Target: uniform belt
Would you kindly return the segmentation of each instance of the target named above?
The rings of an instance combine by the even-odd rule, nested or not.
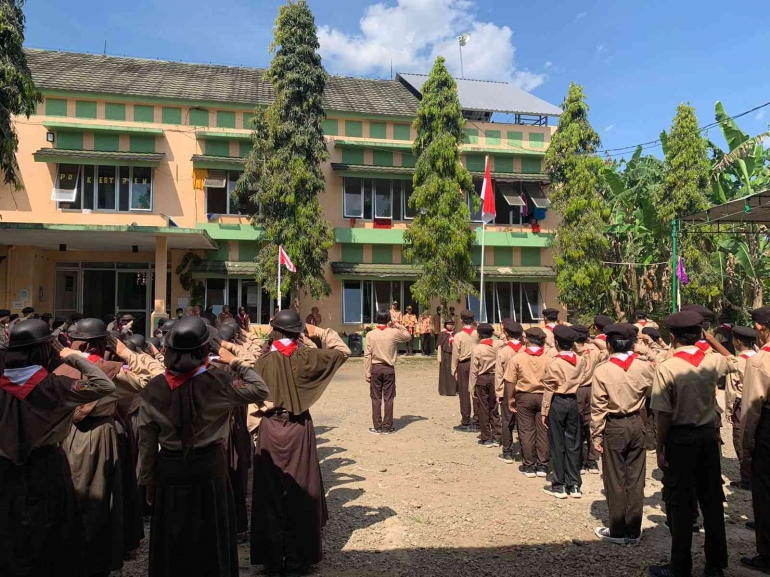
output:
[[[464,360],[460,360],[457,362],[461,364],[464,363],[469,363],[471,359],[469,358]]]
[[[635,412],[624,414],[608,414],[607,417],[608,420],[619,420],[631,417],[640,416],[640,411],[633,411]]]
[[[573,393],[574,394],[566,394],[554,393],[553,397],[558,397],[562,398],[573,399],[577,398],[577,395]]]

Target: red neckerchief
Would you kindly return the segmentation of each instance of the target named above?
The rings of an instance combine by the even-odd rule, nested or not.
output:
[[[727,330],[733,331],[732,330],[732,328],[731,324],[727,323],[724,323],[720,324],[720,327],[724,328]]]
[[[470,336],[473,333],[474,329],[472,326],[468,327],[466,327],[464,326],[461,331]]]
[[[638,353],[633,353],[627,357],[624,361],[619,358],[615,357],[610,357],[609,361],[614,364],[618,366],[627,372],[634,360],[638,357]]]
[[[741,352],[739,356],[744,359],[748,359],[752,357],[757,354],[757,352],[753,350],[747,350],[742,352]],[[767,350],[765,349],[763,348],[763,350]]]
[[[539,347],[536,351],[532,351],[528,346],[525,350],[525,353],[531,356],[542,356],[544,352],[544,348],[543,347]]]
[[[297,343],[295,340],[286,339],[277,340],[272,342],[271,351],[276,351],[285,356],[286,357],[290,357],[297,348]]]
[[[493,345],[493,341],[490,337],[489,339],[484,339],[480,341],[480,344],[483,344],[488,346],[492,346]]]
[[[766,344],[760,349],[763,351],[770,352],[770,344]]]
[[[6,369],[0,380],[0,387],[8,393],[20,400],[24,400],[41,381],[45,379],[48,373],[42,366],[37,365],[15,369]]]
[[[606,342],[607,337],[606,336],[604,333],[598,335],[594,338],[597,340],[600,340],[604,342]]]
[[[520,351],[523,345],[524,344],[518,341],[514,342],[513,340],[508,340],[507,344],[510,348],[516,352]]]
[[[644,327],[648,322],[647,320],[638,320],[637,323],[642,326]]]
[[[700,340],[695,343],[695,346],[701,351],[705,353],[711,350],[711,347],[708,343],[708,342],[704,340]]]
[[[577,355],[573,354],[571,355],[559,353],[556,356],[561,359],[566,361],[570,363],[571,365],[576,366],[577,360]]]
[[[552,332],[556,325],[555,323],[553,324],[547,324],[546,323],[545,328]]]
[[[387,325],[384,325],[378,324],[376,328],[379,330],[384,331],[387,327],[388,329]]]
[[[186,373],[178,373],[168,370],[165,371],[165,375],[168,385],[172,391],[180,387],[195,377],[206,371],[208,366],[208,358],[206,362],[202,365]]]
[[[674,352],[673,356],[682,359],[696,367],[698,367],[706,355],[703,351],[699,349],[693,353],[689,353],[685,351]]]
[[[92,353],[85,352],[81,354],[83,354],[89,362],[94,363],[95,363],[100,360],[103,360],[102,357],[96,354]]]
[[[454,338],[454,333],[445,328],[443,331],[444,333],[449,335],[448,341],[450,345],[453,344]]]

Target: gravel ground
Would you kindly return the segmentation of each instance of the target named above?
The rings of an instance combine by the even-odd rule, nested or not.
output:
[[[670,539],[661,507],[660,471],[655,470],[655,454],[649,453],[642,545],[629,547],[606,544],[594,537],[594,528],[607,522],[607,508],[600,475],[584,476],[583,499],[558,501],[542,493],[544,479],[528,479],[517,472],[518,465],[507,465],[496,459],[500,450],[477,447],[475,435],[452,430],[459,422],[459,403],[456,397],[440,397],[437,392],[437,364],[415,357],[398,364],[398,392],[395,408],[397,434],[384,437],[370,435],[371,407],[361,359],[352,359],[343,367],[319,403],[312,408],[331,518],[324,532],[326,558],[313,574],[334,577],[358,577],[374,575],[427,576],[643,576],[649,564],[668,560]],[[726,574],[732,576],[758,575],[739,566],[739,557],[754,554],[754,534],[743,526],[752,517],[750,493],[731,489],[726,483],[737,478],[738,469],[728,426],[723,428],[723,472],[727,493],[726,523],[731,565]],[[142,547],[116,576],[129,577],[146,575],[147,538]],[[249,565],[248,544],[240,547],[241,576],[263,575],[261,571]],[[703,533],[693,536],[695,574],[703,570]]]

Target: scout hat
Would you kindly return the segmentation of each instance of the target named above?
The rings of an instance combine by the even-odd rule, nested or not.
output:
[[[133,316],[133,315],[127,313],[121,316],[121,322],[127,322],[134,321],[135,319]]]
[[[577,325],[571,325],[570,329],[571,328],[578,333],[579,336],[587,336],[589,332],[589,328],[583,325]]]
[[[461,312],[460,315],[462,319],[475,319],[475,313],[472,311],[466,309]]]
[[[642,333],[649,336],[649,337],[655,341],[659,340],[661,337],[659,330],[655,328],[651,327],[646,327],[642,329]]]
[[[223,340],[221,341],[232,342],[236,334],[236,329],[232,325],[223,323],[219,330],[218,336]]]
[[[22,314],[25,315],[27,315],[35,312],[33,307],[24,307],[22,310]]]
[[[520,335],[523,333],[523,329],[522,325],[512,319],[503,319],[502,325],[506,333],[510,335]]]
[[[0,318],[10,317],[11,311],[7,309],[0,309]]]
[[[160,349],[161,345],[160,341],[158,338],[154,337],[150,337],[146,339],[146,343],[149,344],[153,345],[156,349]]]
[[[672,329],[677,329],[700,328],[704,319],[702,315],[693,310],[684,310],[664,318],[662,322]]]
[[[159,327],[160,333],[165,334],[169,332],[177,321],[177,319],[168,319],[164,324]]]
[[[594,318],[594,325],[603,331],[605,327],[613,323],[613,320],[609,316],[603,315],[596,315]]]
[[[486,323],[482,323],[477,326],[476,330],[479,336],[486,338],[491,337],[494,333],[494,329],[493,325]]]
[[[146,345],[146,341],[144,335],[136,334],[131,336],[126,339],[126,346],[134,352],[139,352],[143,350]]]
[[[756,330],[752,328],[740,326],[735,326],[732,331],[734,336],[738,337],[741,341],[752,340],[756,340]]]
[[[681,308],[681,311],[692,311],[697,313],[701,315],[704,320],[710,320],[714,318],[714,314],[711,310],[704,306],[699,304],[689,304],[691,305],[686,305]]]
[[[539,339],[545,339],[547,336],[545,332],[541,328],[537,327],[531,327],[525,331],[525,335],[532,338]]]
[[[68,330],[69,337],[75,340],[87,341],[106,337],[108,333],[106,325],[102,320],[94,318],[87,318],[79,321]]]
[[[765,306],[755,309],[751,313],[752,321],[758,324],[766,325],[770,325],[770,306]]]
[[[287,309],[278,312],[270,323],[272,327],[283,332],[297,334],[302,333],[305,328],[305,324],[298,313],[291,309]]]
[[[166,343],[168,347],[180,351],[187,351],[199,349],[211,341],[217,335],[217,331],[214,327],[206,325],[201,317],[185,317],[176,321],[172,329],[166,337]]]
[[[614,336],[623,339],[630,339],[636,336],[636,331],[632,324],[625,323],[620,323],[616,324],[611,324],[605,327],[604,332],[608,337]]]
[[[643,309],[636,309],[635,311],[635,315],[637,319],[643,319],[647,318],[647,311]]]
[[[10,331],[7,349],[12,350],[29,347],[30,346],[48,342],[54,338],[47,323],[38,319],[33,319],[25,322],[16,324]]]
[[[553,329],[554,337],[565,344],[573,344],[578,337],[578,333],[572,328],[564,325],[558,325]]]
[[[559,314],[559,310],[554,308],[547,308],[543,310],[543,316],[549,320],[553,319],[557,319]]]

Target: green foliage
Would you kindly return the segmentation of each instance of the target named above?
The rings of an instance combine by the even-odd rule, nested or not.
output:
[[[12,116],[24,114],[27,118],[35,112],[37,103],[42,101],[42,95],[35,87],[23,50],[25,19],[22,11],[24,0],[0,0],[0,171],[4,176],[4,182],[18,189],[22,188],[16,157],[18,146],[18,137],[12,123]]]
[[[423,97],[419,105],[415,126],[417,133],[413,149],[418,159],[415,167],[414,190],[409,202],[418,215],[404,235],[404,255],[408,262],[423,266],[423,275],[412,285],[412,295],[420,304],[427,306],[433,297],[440,298],[443,304],[459,300],[463,295],[475,293],[472,283],[476,274],[470,257],[476,233],[470,227],[470,212],[465,200],[465,192],[473,190],[472,176],[461,164],[459,148],[462,138],[464,125],[455,82],[446,68],[443,57],[438,57],[428,79],[423,86]]]
[[[320,165],[329,158],[321,125],[325,117],[322,98],[328,76],[322,65],[314,18],[305,0],[291,0],[281,7],[274,28],[274,40],[270,47],[274,57],[264,77],[273,85],[276,94],[273,103],[264,110],[256,109],[252,123],[254,147],[247,157],[245,171],[238,183],[235,194],[242,197],[246,194],[261,211],[251,216],[252,222],[263,227],[265,244],[256,259],[258,271],[257,278],[275,298],[277,293],[278,249],[282,244],[298,270],[295,274],[284,271],[282,278],[282,294],[300,290],[316,298],[329,295],[330,287],[324,276],[324,267],[334,240],[332,228],[324,216],[318,196],[325,191],[325,181]]]
[[[609,279],[609,270],[604,264],[609,245],[605,232],[609,222],[610,211],[603,196],[608,183],[603,177],[604,162],[594,154],[600,145],[600,138],[588,122],[588,107],[582,87],[572,82],[562,107],[564,111],[545,157],[546,170],[550,177],[552,187],[550,195],[553,209],[562,216],[553,245],[560,301],[576,311],[600,311],[607,307],[606,290]]]

